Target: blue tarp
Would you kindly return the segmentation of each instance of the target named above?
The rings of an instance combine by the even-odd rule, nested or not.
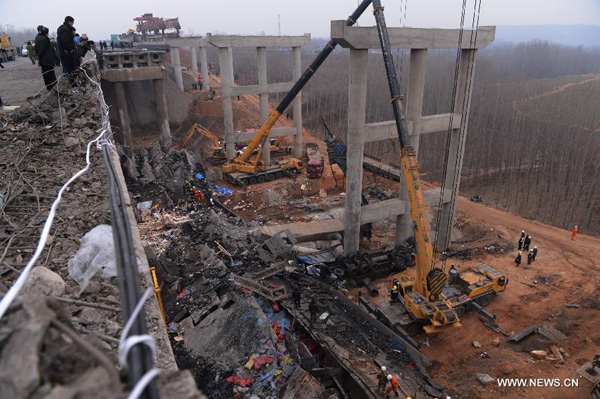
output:
[[[233,194],[233,191],[223,187],[219,186],[215,186],[213,190],[215,195],[218,197],[224,197],[224,196]]]

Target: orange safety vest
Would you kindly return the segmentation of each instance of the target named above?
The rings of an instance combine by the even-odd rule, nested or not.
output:
[[[399,383],[397,381],[395,376],[392,376],[391,382],[390,380],[392,386],[394,389],[398,389],[399,387]]]

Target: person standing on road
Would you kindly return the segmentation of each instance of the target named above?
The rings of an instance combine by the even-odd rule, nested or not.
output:
[[[573,240],[574,242],[576,235],[577,235],[579,230],[578,227],[579,226],[574,226],[573,230],[572,231],[571,240]]]
[[[27,47],[28,56],[31,61],[34,66],[35,64],[36,57],[35,50],[34,45],[33,45],[30,40],[29,42],[28,40],[26,49]]]
[[[519,251],[517,257],[515,259],[515,263],[517,267],[520,266],[522,258],[522,251]]]
[[[531,242],[532,239],[530,235],[527,235],[524,241],[523,250],[528,251],[530,246]]]
[[[535,261],[536,259],[536,255],[537,257],[538,250],[537,246],[533,246],[535,247],[532,250],[532,261]]]
[[[61,64],[60,59],[57,42],[56,42],[55,38],[50,38],[50,42],[52,46],[53,51],[55,60],[55,64],[56,66],[60,66]]]
[[[66,16],[64,22],[57,30],[57,42],[64,74],[70,74],[73,72],[75,67],[76,47],[74,39],[74,30],[73,26],[74,22],[74,18],[70,16]]]
[[[38,59],[38,62],[42,70],[42,74],[46,88],[50,90],[57,84],[56,77],[54,72],[55,62],[54,50],[48,37],[49,31],[47,27],[42,27],[41,33],[36,37],[35,42],[36,43],[35,47]]]

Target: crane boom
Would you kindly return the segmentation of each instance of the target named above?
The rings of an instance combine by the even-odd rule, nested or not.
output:
[[[257,169],[262,153],[263,148],[271,130],[279,118],[297,95],[303,88],[311,78],[320,66],[327,58],[338,44],[335,40],[330,40],[286,95],[277,107],[271,113],[242,154],[230,162],[223,166],[223,172],[228,173],[238,170],[245,172],[250,172]],[[352,26],[370,5],[373,0],[363,0],[354,12],[350,15],[346,21],[346,26]],[[258,151],[253,161],[249,159],[258,147]]]
[[[400,106],[401,95],[385,20],[381,0],[372,0],[377,29],[383,56],[391,98],[392,107],[398,134],[398,139],[401,149],[401,162],[409,197],[410,211],[415,233],[416,249],[416,280],[414,284],[414,292],[404,296],[404,301],[407,308],[416,319],[429,319],[432,325],[427,332],[435,332],[449,325],[460,326],[459,320],[450,303],[443,298],[442,291],[449,277],[441,270],[434,267],[435,262],[429,229],[415,149],[409,143],[409,134],[405,118],[402,114]]]

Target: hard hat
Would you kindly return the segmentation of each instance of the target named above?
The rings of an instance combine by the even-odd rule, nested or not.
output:
[[[385,372],[386,371],[386,367],[384,366],[382,366],[381,369],[382,372]]]
[[[522,251],[519,251],[519,254],[522,254]]]
[[[387,380],[392,380],[392,376],[393,375],[389,374],[388,373]]]
[[[577,228],[577,226],[574,227]]]
[[[451,399],[451,397],[450,396],[446,396],[446,399]]]
[[[524,229],[523,231],[522,229],[522,233],[525,233]]]

